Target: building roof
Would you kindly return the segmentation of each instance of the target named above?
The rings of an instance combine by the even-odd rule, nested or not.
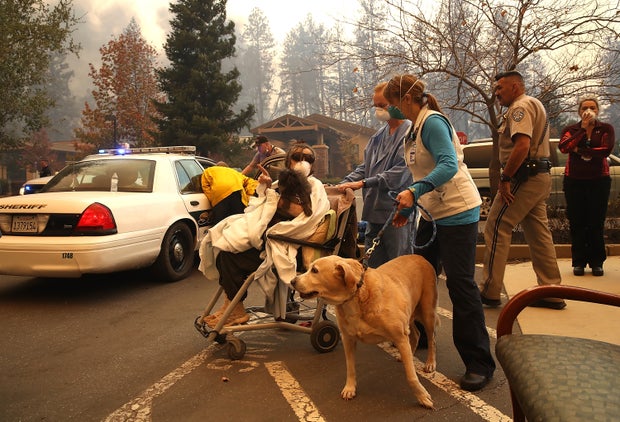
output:
[[[364,135],[370,137],[376,132],[376,128],[371,128],[353,123],[348,122],[318,114],[312,114],[306,117],[307,120],[314,121],[320,124],[337,130],[348,135],[355,135],[359,134]]]
[[[50,143],[52,151],[72,152],[76,152],[75,145],[76,140],[68,140],[64,141],[55,141]]]
[[[254,134],[262,134],[270,138],[286,142],[291,139],[302,139],[306,141],[315,140],[321,132],[326,142],[350,138],[361,134],[369,137],[377,130],[375,129],[343,121],[318,114],[313,114],[304,118],[290,114],[286,114],[250,130]]]

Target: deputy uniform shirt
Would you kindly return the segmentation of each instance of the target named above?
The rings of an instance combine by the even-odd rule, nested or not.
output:
[[[517,134],[523,134],[531,138],[530,147],[530,159],[548,158],[550,156],[549,133],[548,126],[546,129],[546,112],[543,105],[538,99],[523,94],[516,99],[510,106],[504,116],[503,122],[499,129],[499,157],[500,163],[505,164],[509,157],[514,146],[513,137]]]

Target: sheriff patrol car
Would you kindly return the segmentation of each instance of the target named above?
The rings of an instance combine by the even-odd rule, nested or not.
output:
[[[195,147],[157,147],[131,149],[103,150],[80,161],[67,166],[52,178],[38,194],[0,198],[0,274],[42,277],[77,277],[91,273],[105,273],[151,267],[155,275],[165,281],[175,281],[187,277],[192,270],[196,251],[206,231],[199,223],[199,215],[211,207],[201,188],[200,179],[204,166],[214,165],[213,161],[195,156]]]

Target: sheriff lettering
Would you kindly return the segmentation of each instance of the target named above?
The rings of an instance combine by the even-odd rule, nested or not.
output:
[[[46,207],[48,205],[44,204],[0,204],[0,210],[24,210],[41,209]]]

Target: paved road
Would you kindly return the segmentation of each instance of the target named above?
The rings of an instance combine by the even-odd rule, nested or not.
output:
[[[340,344],[332,353],[320,354],[312,348],[308,334],[278,330],[246,332],[242,334],[248,350],[243,360],[231,362],[224,347],[209,342],[194,329],[193,322],[216,289],[196,271],[190,278],[174,284],[159,284],[137,272],[72,280],[50,280],[0,276],[0,421],[92,421],[115,420],[164,421],[244,420],[253,421],[369,421],[425,419],[452,421],[508,420],[511,410],[506,382],[500,369],[487,389],[475,394],[463,393],[454,383],[464,370],[451,341],[450,305],[444,282],[440,283],[441,325],[438,342],[438,371],[433,377],[421,379],[435,401],[435,411],[425,410],[416,403],[406,382],[402,365],[388,346],[360,345],[358,349],[358,397],[347,402],[338,397],[345,378],[344,355]],[[253,289],[246,305],[262,304],[262,293]],[[488,326],[495,327],[496,309],[489,312]],[[425,360],[425,351],[417,351],[417,359]]]

